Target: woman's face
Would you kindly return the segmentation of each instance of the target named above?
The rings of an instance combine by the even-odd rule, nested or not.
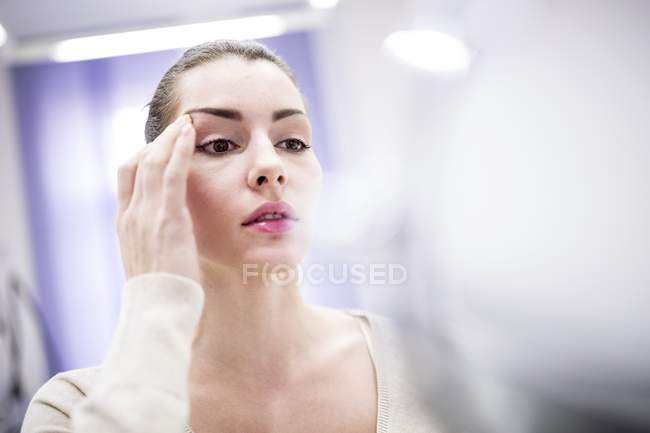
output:
[[[190,112],[196,132],[196,147],[188,180],[187,204],[192,215],[197,245],[202,261],[236,267],[246,264],[268,265],[281,264],[296,265],[302,260],[308,247],[310,214],[314,208],[320,192],[322,173],[320,165],[311,147],[311,129],[301,95],[286,74],[273,63],[263,60],[250,61],[235,57],[227,57],[191,69],[181,75],[176,88],[179,99],[176,115]],[[256,208],[265,203],[283,201],[292,206],[298,219],[287,232],[264,232],[250,225],[242,225]]]

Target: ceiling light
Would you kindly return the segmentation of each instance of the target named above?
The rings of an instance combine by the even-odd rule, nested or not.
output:
[[[448,34],[432,30],[412,30],[410,31],[398,31],[391,34],[384,40],[384,45],[392,55],[409,65],[429,71],[438,72],[457,72],[466,70],[469,66],[471,58],[468,47],[460,40]]]
[[[195,24],[159,28],[69,39],[56,43],[50,53],[50,59],[60,62],[76,61],[174,49],[187,47],[208,41],[219,39],[256,39],[276,36],[286,32],[287,25],[283,17],[272,15],[266,15]]]
[[[7,33],[5,29],[0,22],[0,47],[1,47],[6,43],[7,39]]]
[[[310,4],[313,8],[324,9],[329,9],[334,7],[338,4],[338,0],[310,0]]]

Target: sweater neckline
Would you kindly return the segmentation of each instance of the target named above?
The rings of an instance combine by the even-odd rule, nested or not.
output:
[[[359,309],[344,309],[344,311],[354,316],[359,320],[359,324],[364,336],[369,353],[372,361],[377,387],[377,408],[376,433],[388,433],[389,403],[389,390],[386,378],[385,366],[381,341],[380,331],[374,320],[372,314]]]
[[[346,308],[341,310],[346,313],[355,317],[358,322],[361,331],[372,362],[375,380],[377,387],[377,417],[375,427],[376,433],[388,433],[388,420],[389,394],[384,372],[382,354],[381,350],[377,350],[378,331],[371,317],[371,315],[364,311],[359,309]],[[185,433],[195,433],[189,425],[185,425]]]

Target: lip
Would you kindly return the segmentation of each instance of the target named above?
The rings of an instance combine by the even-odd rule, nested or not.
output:
[[[263,215],[267,213],[277,213],[283,215],[286,219],[291,220],[297,221],[296,213],[293,208],[289,203],[282,201],[276,202],[267,202],[256,208],[242,224],[243,226],[247,226],[252,224],[254,220]],[[281,219],[276,221],[282,221]]]

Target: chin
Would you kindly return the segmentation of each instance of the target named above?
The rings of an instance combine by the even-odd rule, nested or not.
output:
[[[209,262],[230,268],[240,269],[245,265],[254,265],[253,268],[260,270],[267,270],[272,271],[274,267],[280,267],[285,270],[289,267],[293,268],[299,265],[306,255],[309,242],[294,240],[290,242],[284,242],[273,245],[268,244],[264,245],[248,245],[240,250],[230,248],[228,252],[221,248],[217,251],[205,244],[199,246],[199,252],[202,261]]]
[[[281,267],[285,270],[287,266],[292,268],[298,266],[306,255],[306,249],[294,245],[289,246],[260,246],[247,251],[242,257],[241,264],[255,264],[261,269],[265,268],[271,270],[275,267]]]

